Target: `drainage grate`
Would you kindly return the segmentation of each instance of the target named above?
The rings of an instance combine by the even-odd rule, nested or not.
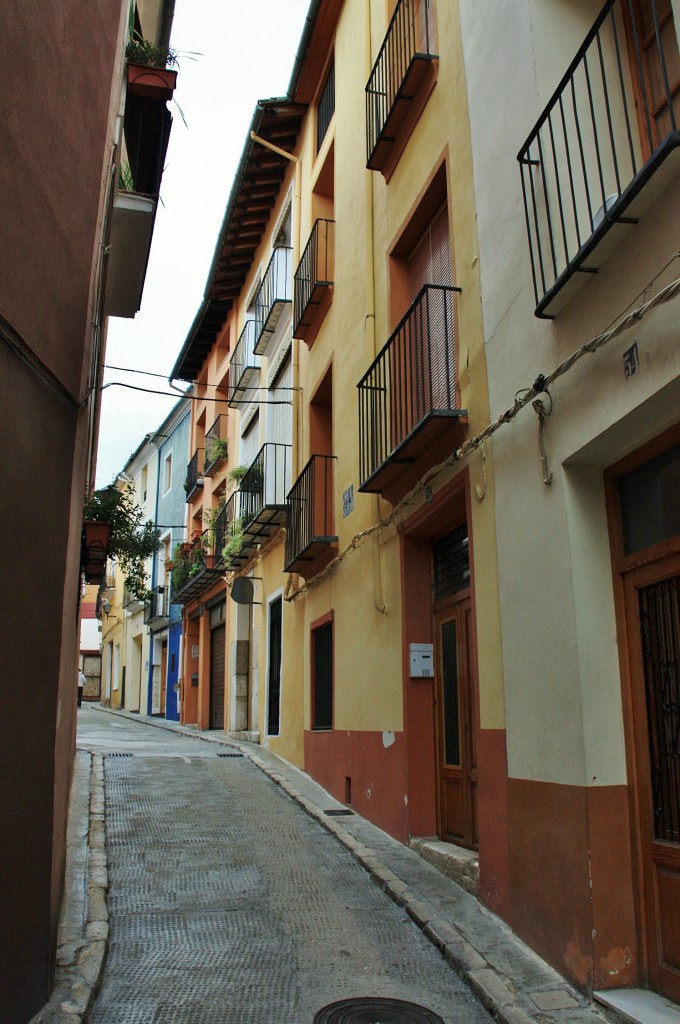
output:
[[[108,758],[131,758],[134,756],[132,753],[118,752],[108,752],[105,756]]]
[[[243,758],[243,754],[239,752],[222,752],[217,754],[217,757],[224,758]]]
[[[314,1017],[314,1024],[444,1024],[443,1020],[435,1013],[419,1005],[401,1000],[375,997],[358,997],[335,1002],[320,1010]]]
[[[353,811],[347,808],[338,808],[336,809],[325,809],[324,812],[327,816],[345,816],[352,815],[355,813]]]

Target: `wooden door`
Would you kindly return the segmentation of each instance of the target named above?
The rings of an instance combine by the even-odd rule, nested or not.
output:
[[[674,554],[630,571],[624,577],[625,609],[630,665],[634,754],[636,768],[643,930],[649,986],[673,1000],[680,1003],[680,554]]]
[[[626,23],[630,64],[636,98],[639,126],[645,160],[680,121],[680,59],[671,0],[633,0],[634,28],[631,24],[628,3],[623,5]]]
[[[439,834],[441,838],[471,848],[478,844],[476,805],[476,753],[470,653],[470,597],[450,601],[435,612],[436,666],[436,703],[438,752]]]

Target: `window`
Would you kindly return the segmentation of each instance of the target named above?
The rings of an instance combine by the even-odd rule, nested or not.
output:
[[[311,660],[312,666],[312,729],[317,730],[331,730],[333,725],[333,620],[332,613],[313,630],[311,635],[312,643]]]
[[[335,85],[334,62],[332,62],[329,69],[327,76],[318,98],[317,107],[317,152],[320,150],[327,132],[335,110]]]
[[[163,472],[163,494],[167,493],[170,489],[172,482],[172,451],[165,458]]]

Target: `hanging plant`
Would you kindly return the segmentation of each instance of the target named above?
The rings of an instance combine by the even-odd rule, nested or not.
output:
[[[109,557],[114,558],[125,577],[127,589],[139,600],[145,601],[147,590],[146,560],[160,549],[160,532],[150,520],[145,520],[145,513],[134,501],[129,491],[121,491],[113,483],[104,488],[97,490],[84,502],[83,521],[109,523],[111,528],[108,550]]]
[[[219,461],[226,459],[228,455],[228,442],[218,437],[209,437],[206,444],[205,461],[207,467]]]

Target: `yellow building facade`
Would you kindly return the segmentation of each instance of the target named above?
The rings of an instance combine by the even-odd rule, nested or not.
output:
[[[177,593],[185,606],[182,720],[257,739],[314,776],[341,799],[400,839],[437,835],[480,853],[481,885],[488,903],[498,905],[507,882],[503,835],[504,797],[496,782],[504,723],[494,517],[493,455],[488,449],[456,461],[452,454],[489,421],[480,299],[479,260],[462,47],[455,4],[402,3],[388,9],[353,0],[312,6],[286,98],[258,103],[233,187],[201,306],[172,374],[197,386],[188,491],[196,571]],[[217,470],[206,475],[207,435],[218,420],[228,453]],[[206,509],[218,518],[217,538],[204,528]],[[246,472],[231,493],[234,467]]]

